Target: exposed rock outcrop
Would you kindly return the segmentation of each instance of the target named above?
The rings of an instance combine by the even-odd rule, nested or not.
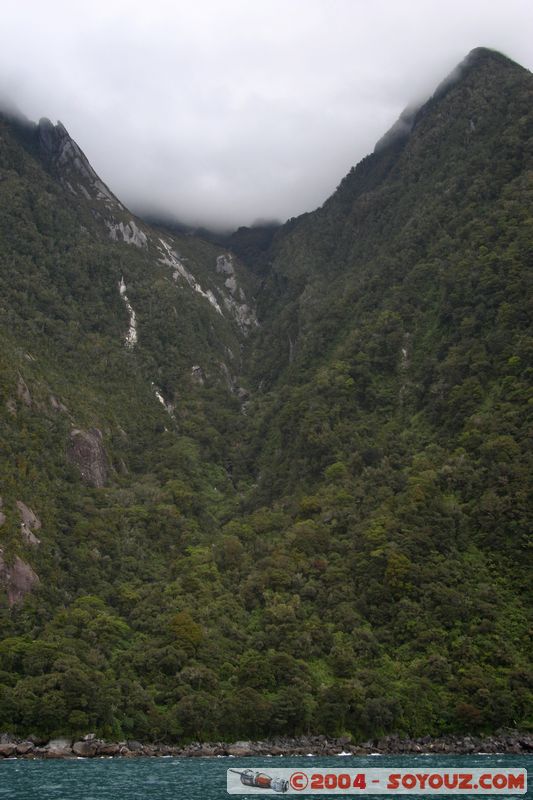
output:
[[[295,738],[281,737],[266,741],[240,741],[228,744],[223,742],[206,743],[194,742],[186,745],[172,744],[148,744],[133,740],[110,743],[97,738],[92,734],[74,742],[67,738],[54,739],[46,743],[35,741],[35,736],[25,740],[19,740],[5,733],[0,738],[0,758],[17,755],[27,758],[120,757],[124,758],[173,756],[180,757],[212,757],[223,756],[246,757],[277,756],[354,756],[373,754],[393,755],[408,754],[490,754],[495,753],[528,754],[533,752],[533,738],[532,734],[515,731],[503,731],[494,735],[484,736],[445,736],[434,739],[429,736],[414,739],[392,735],[382,739],[353,744],[350,737],[329,738],[323,735],[312,735]]]
[[[30,566],[18,556],[15,557],[11,565],[6,564],[2,551],[0,549],[0,584],[3,584],[7,593],[8,605],[11,607],[21,602],[28,593],[32,591],[33,587],[39,583],[39,577]]]
[[[191,378],[193,382],[198,384],[203,385],[205,381],[205,376],[202,367],[199,365],[193,365],[191,368]]]
[[[49,741],[46,746],[46,749],[66,752],[70,752],[71,748],[72,740],[66,737],[59,737],[61,738],[56,738]]]
[[[172,418],[174,419],[174,405],[169,401],[165,400],[159,388],[151,381],[151,385],[155,396],[158,401]]]
[[[136,314],[131,304],[127,295],[127,288],[123,277],[122,275],[119,285],[119,292],[126,306],[129,317],[129,323],[128,330],[125,336],[125,343],[128,348],[133,348],[137,342],[138,336]]]
[[[31,509],[22,502],[17,500],[16,504],[21,516],[21,533],[23,538],[26,543],[35,546],[40,544],[40,539],[32,532],[35,530],[41,530],[42,525],[40,520]]]
[[[224,285],[227,293],[224,297],[224,304],[226,308],[235,319],[241,330],[245,334],[258,325],[255,312],[247,303],[245,294],[242,288],[238,286],[237,278],[231,254],[222,254],[217,257],[216,268],[217,273],[225,275]]]
[[[132,219],[127,223],[122,222],[118,223],[106,221],[105,223],[109,230],[110,238],[115,241],[122,241],[128,244],[136,246],[140,248],[146,248],[148,245],[148,240],[146,235],[136,224]]]
[[[173,268],[173,279],[176,283],[180,277],[186,280],[191,288],[200,295],[208,300],[218,313],[222,315],[222,311],[213,293],[210,289],[204,291],[196,279],[186,268],[176,253],[168,242],[161,238],[159,238],[160,243],[157,247],[161,255],[159,262]]]
[[[94,741],[76,741],[72,746],[72,750],[75,755],[82,757],[91,757],[95,755],[98,749],[98,744]]]
[[[91,428],[87,431],[76,428],[71,431],[67,451],[67,457],[79,470],[83,481],[89,485],[98,488],[103,487],[107,481],[109,469],[107,455],[103,443],[102,432],[96,428]]]
[[[45,163],[59,172],[61,181],[66,188],[75,195],[79,193],[87,199],[103,201],[108,207],[115,207],[123,210],[123,206],[98,176],[79,146],[74,142],[60,121],[54,126],[49,119],[44,118],[39,121],[37,128],[37,140],[39,149]]]

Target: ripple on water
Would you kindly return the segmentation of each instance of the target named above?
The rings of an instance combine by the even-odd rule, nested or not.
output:
[[[91,759],[64,761],[0,761],[0,800],[98,800],[227,800],[226,773],[229,765],[217,758],[179,759],[173,756],[150,759]],[[407,767],[416,761],[417,765],[429,763],[435,766],[473,766],[477,761],[489,768],[493,765],[522,766],[533,764],[533,756],[512,756],[498,755],[461,756],[439,755],[394,756],[376,753],[371,755],[381,757],[381,764],[398,768]],[[283,766],[297,767],[307,766],[325,767],[337,764],[336,757],[319,757],[308,754],[300,757],[285,757]],[[269,755],[251,759],[233,758],[231,767],[269,769],[264,765]],[[362,767],[373,767],[376,761],[370,756],[356,756],[352,762]]]

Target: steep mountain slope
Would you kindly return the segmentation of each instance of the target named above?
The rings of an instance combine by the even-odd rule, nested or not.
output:
[[[532,245],[533,77],[500,54],[478,49],[421,109],[407,113],[321,208],[274,230],[240,232],[232,238],[245,264],[210,242],[153,228],[132,216],[102,182],[62,126],[43,121],[37,126],[4,117],[0,123],[0,421],[2,436],[0,529],[4,640],[0,644],[0,727],[45,733],[98,731],[106,735],[216,738],[313,731],[368,736],[394,731],[417,734],[529,724],[530,706],[526,611],[530,408],[530,281]]]
[[[4,585],[4,630],[32,632],[77,596],[93,593],[114,605],[127,584],[167,581],[173,549],[184,549],[218,528],[218,517],[235,507],[240,471],[239,439],[242,422],[239,376],[241,342],[257,322],[245,296],[251,284],[232,257],[197,239],[173,237],[152,231],[130,215],[93,172],[85,158],[63,128],[5,118],[0,122],[0,233],[1,441],[1,572]],[[48,677],[29,693],[38,699],[29,717],[45,727],[50,726],[41,704],[44,686],[61,680]],[[36,515],[38,534],[22,527],[21,503]],[[29,589],[34,592],[22,610],[20,602]],[[57,651],[75,659],[64,642]],[[84,708],[91,702],[81,699],[76,707],[80,714]],[[61,702],[50,718],[61,717]]]
[[[350,422],[374,427],[373,442],[386,444],[387,433],[397,420],[393,438],[416,425],[417,433],[446,448],[466,442],[471,426],[479,430],[472,440],[491,433],[526,436],[499,416],[510,399],[525,402],[529,377],[531,230],[531,75],[492,51],[476,50],[425,106],[412,115],[410,132],[392,136],[347,176],[335,194],[315,213],[289,223],[277,240],[272,269],[259,303],[265,324],[254,348],[258,363],[256,383],[292,387],[295,409],[270,418],[277,431],[266,454],[275,485],[266,491],[283,492],[294,476],[316,480],[336,452],[340,460],[353,458],[354,440],[335,430]],[[281,435],[286,440],[308,441],[308,447],[273,452]],[[523,405],[514,425],[526,425]],[[508,395],[503,387],[508,383],[517,394]],[[271,353],[271,369],[265,371],[265,361]]]
[[[97,177],[79,149],[62,128],[43,120],[37,127],[14,120],[3,119],[1,160],[2,257],[1,283],[2,322],[10,370],[31,388],[32,379],[41,383],[40,393],[59,395],[51,406],[54,420],[61,401],[70,411],[65,417],[67,425],[107,427],[110,439],[126,440],[125,428],[142,451],[155,444],[152,430],[145,434],[146,413],[151,425],[176,429],[182,425],[189,404],[195,405],[197,390],[206,381],[212,392],[225,395],[237,393],[242,339],[257,325],[253,309],[247,305],[239,269],[233,258],[198,240],[163,235],[150,230],[126,210]],[[15,402],[17,380],[5,386],[7,403]],[[110,454],[112,473],[125,457],[118,443],[116,457]],[[49,398],[41,398],[41,403],[51,411]],[[19,429],[14,409],[11,424]]]

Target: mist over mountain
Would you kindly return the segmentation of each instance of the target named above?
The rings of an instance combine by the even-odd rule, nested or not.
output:
[[[495,731],[503,726],[527,728],[531,713],[527,556],[531,526],[530,451],[533,86],[532,74],[498,52],[478,47],[423,105],[406,113],[317,209],[279,224],[261,224],[223,234],[146,221],[132,214],[61,123],[32,123],[0,114],[0,583],[0,728],[26,736],[81,735],[173,741],[259,738],[310,732],[372,739],[391,733],[414,736]]]
[[[61,120],[98,173],[127,207],[139,215],[170,216],[188,225],[223,230],[252,225],[258,217],[285,220],[318,207],[399,116],[404,106],[423,104],[441,79],[480,41],[533,69],[530,0],[448,0],[445,7],[417,0],[406,0],[400,5],[389,0],[362,7],[351,0],[293,0],[289,6],[281,0],[251,4],[243,0],[202,0],[194,4],[174,4],[168,0],[159,0],[140,6],[133,15],[126,0],[93,0],[91,4],[71,6],[63,0],[17,2],[6,0],[0,34],[0,98],[10,96],[29,118]]]

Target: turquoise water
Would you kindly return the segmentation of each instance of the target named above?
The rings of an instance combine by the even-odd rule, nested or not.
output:
[[[268,767],[338,767],[363,768],[390,767],[405,768],[430,766],[437,768],[446,766],[500,768],[523,767],[533,770],[533,756],[478,755],[474,756],[406,756],[332,757],[326,758],[284,757],[243,759],[231,758],[196,759],[164,758],[116,759],[78,759],[71,761],[53,761],[6,759],[0,761],[0,800],[120,800],[230,800],[226,790],[226,772],[228,768],[256,768],[268,771]],[[526,795],[514,796],[533,798],[531,787]],[[528,778],[533,782],[531,771]]]

